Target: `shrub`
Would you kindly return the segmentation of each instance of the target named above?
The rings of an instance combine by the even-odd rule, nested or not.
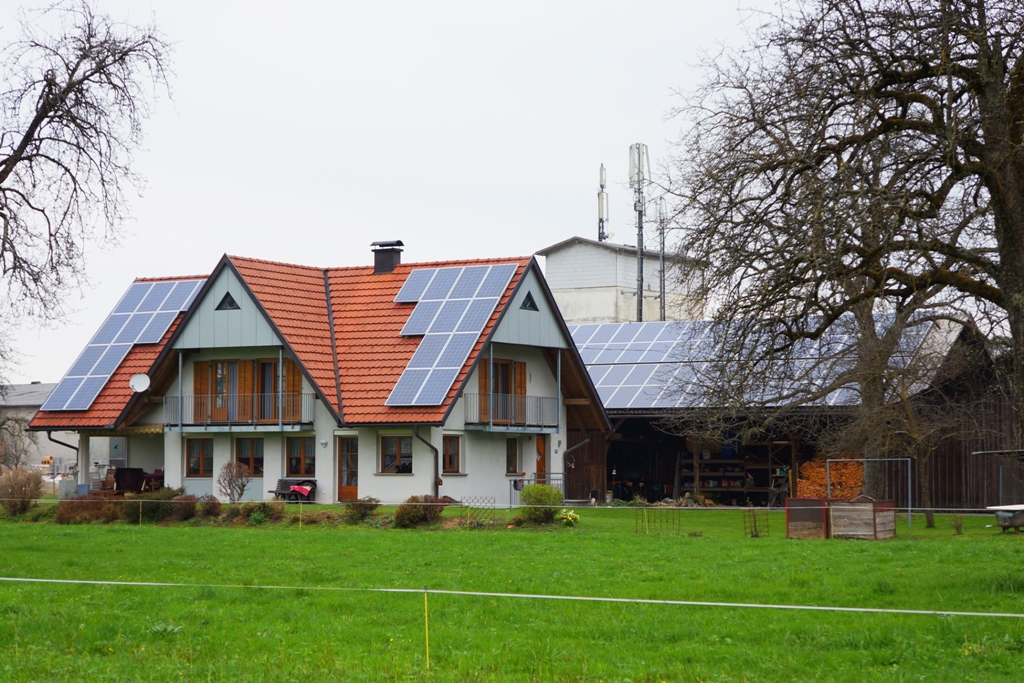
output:
[[[262,510],[256,510],[249,516],[248,520],[248,524],[253,526],[257,526],[262,524],[268,521],[268,517],[266,513]]]
[[[429,524],[436,524],[440,519],[446,504],[440,499],[431,495],[424,495],[419,498],[423,504],[425,521]]]
[[[17,467],[0,473],[0,503],[6,512],[8,516],[14,517],[26,513],[32,505],[34,500],[39,497],[42,489],[42,476],[40,472]]]
[[[440,518],[445,504],[433,495],[424,495],[422,496],[412,496],[399,506],[395,513],[394,520],[394,527],[405,528],[413,527],[422,522],[430,524],[436,523]]]
[[[172,515],[173,519],[180,521],[186,521],[195,517],[198,498],[190,494],[182,494],[174,498],[173,514]]]
[[[524,487],[521,493],[520,498],[523,505],[533,507],[527,507],[522,510],[522,516],[526,521],[539,524],[546,524],[553,523],[558,512],[555,508],[561,506],[563,497],[560,489],[554,486],[539,484],[531,484]]]
[[[285,510],[285,504],[281,502],[255,501],[249,501],[238,506],[236,515],[250,521],[254,514],[259,516],[263,522],[257,522],[257,524],[269,521],[277,522],[284,518]]]
[[[60,501],[56,507],[55,519],[58,524],[80,524],[102,522],[111,522],[121,519],[125,516],[125,504],[101,498],[69,498]]]
[[[361,522],[372,516],[381,503],[379,499],[368,496],[346,503],[345,507],[347,520],[353,524]]]
[[[225,463],[222,468],[217,480],[218,489],[224,497],[228,498],[231,503],[239,502],[244,494],[252,478],[248,466],[234,461]]]
[[[232,505],[232,506],[228,508],[226,513],[224,516],[225,521],[231,522],[240,516],[240,506],[236,505]]]
[[[201,505],[200,512],[202,516],[210,518],[215,517],[219,517],[221,513],[222,505],[219,499],[211,494],[205,494],[198,499],[198,503]]]
[[[158,522],[166,520],[174,515],[176,510],[174,499],[185,494],[184,488],[162,488],[155,492],[139,494],[133,498],[142,502],[141,514],[143,521]],[[130,504],[126,504],[130,508],[135,508]]]
[[[424,520],[424,507],[419,502],[419,496],[412,496],[397,508],[394,517],[394,526],[400,528],[409,528],[415,526]]]

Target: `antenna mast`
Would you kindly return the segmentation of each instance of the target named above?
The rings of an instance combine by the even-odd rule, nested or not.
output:
[[[660,246],[659,255],[659,265],[660,269],[659,274],[659,287],[660,321],[666,321],[666,298],[665,275],[665,231],[667,220],[667,211],[665,198],[661,197],[658,201],[658,215]]]
[[[650,175],[648,154],[646,145],[642,143],[636,143],[630,146],[630,187],[634,189],[634,209],[637,215],[637,287],[636,291],[637,301],[637,322],[643,322],[643,263],[644,257],[643,234],[644,200],[643,188]]]
[[[602,163],[600,167],[599,178],[598,207],[598,241],[603,242],[609,238],[605,230],[605,226],[606,222],[609,218],[608,203],[608,196],[605,190],[606,182],[606,174],[604,165]]]

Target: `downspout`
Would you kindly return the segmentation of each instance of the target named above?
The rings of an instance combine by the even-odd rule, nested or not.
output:
[[[439,492],[439,486],[441,482],[439,475],[439,469],[438,465],[439,453],[438,449],[431,443],[422,437],[419,432],[419,425],[414,425],[413,429],[415,437],[429,447],[434,454],[433,463],[433,476],[432,495],[437,499]]]
[[[78,447],[72,445],[58,440],[52,437],[52,431],[48,430],[46,432],[48,440],[59,445],[69,448],[73,450],[77,453],[79,451]]]

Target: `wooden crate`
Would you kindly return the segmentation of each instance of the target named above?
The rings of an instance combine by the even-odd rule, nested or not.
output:
[[[786,537],[802,539],[824,539],[829,537],[828,510],[828,500],[816,498],[786,498]]]
[[[895,537],[895,511],[893,501],[858,501],[829,501],[829,516],[831,535],[837,538],[854,538],[875,540]]]

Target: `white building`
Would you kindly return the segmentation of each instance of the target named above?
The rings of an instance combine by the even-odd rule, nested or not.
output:
[[[573,237],[538,251],[537,255],[545,257],[545,275],[564,319],[569,324],[634,322],[637,318],[636,290],[637,278],[637,250],[635,246],[596,241],[580,237]],[[700,274],[687,259],[675,255],[665,254],[666,320],[690,320],[703,318],[703,303],[696,295]],[[660,319],[660,265],[658,252],[645,250],[643,271],[644,293],[643,321],[656,321]]]

